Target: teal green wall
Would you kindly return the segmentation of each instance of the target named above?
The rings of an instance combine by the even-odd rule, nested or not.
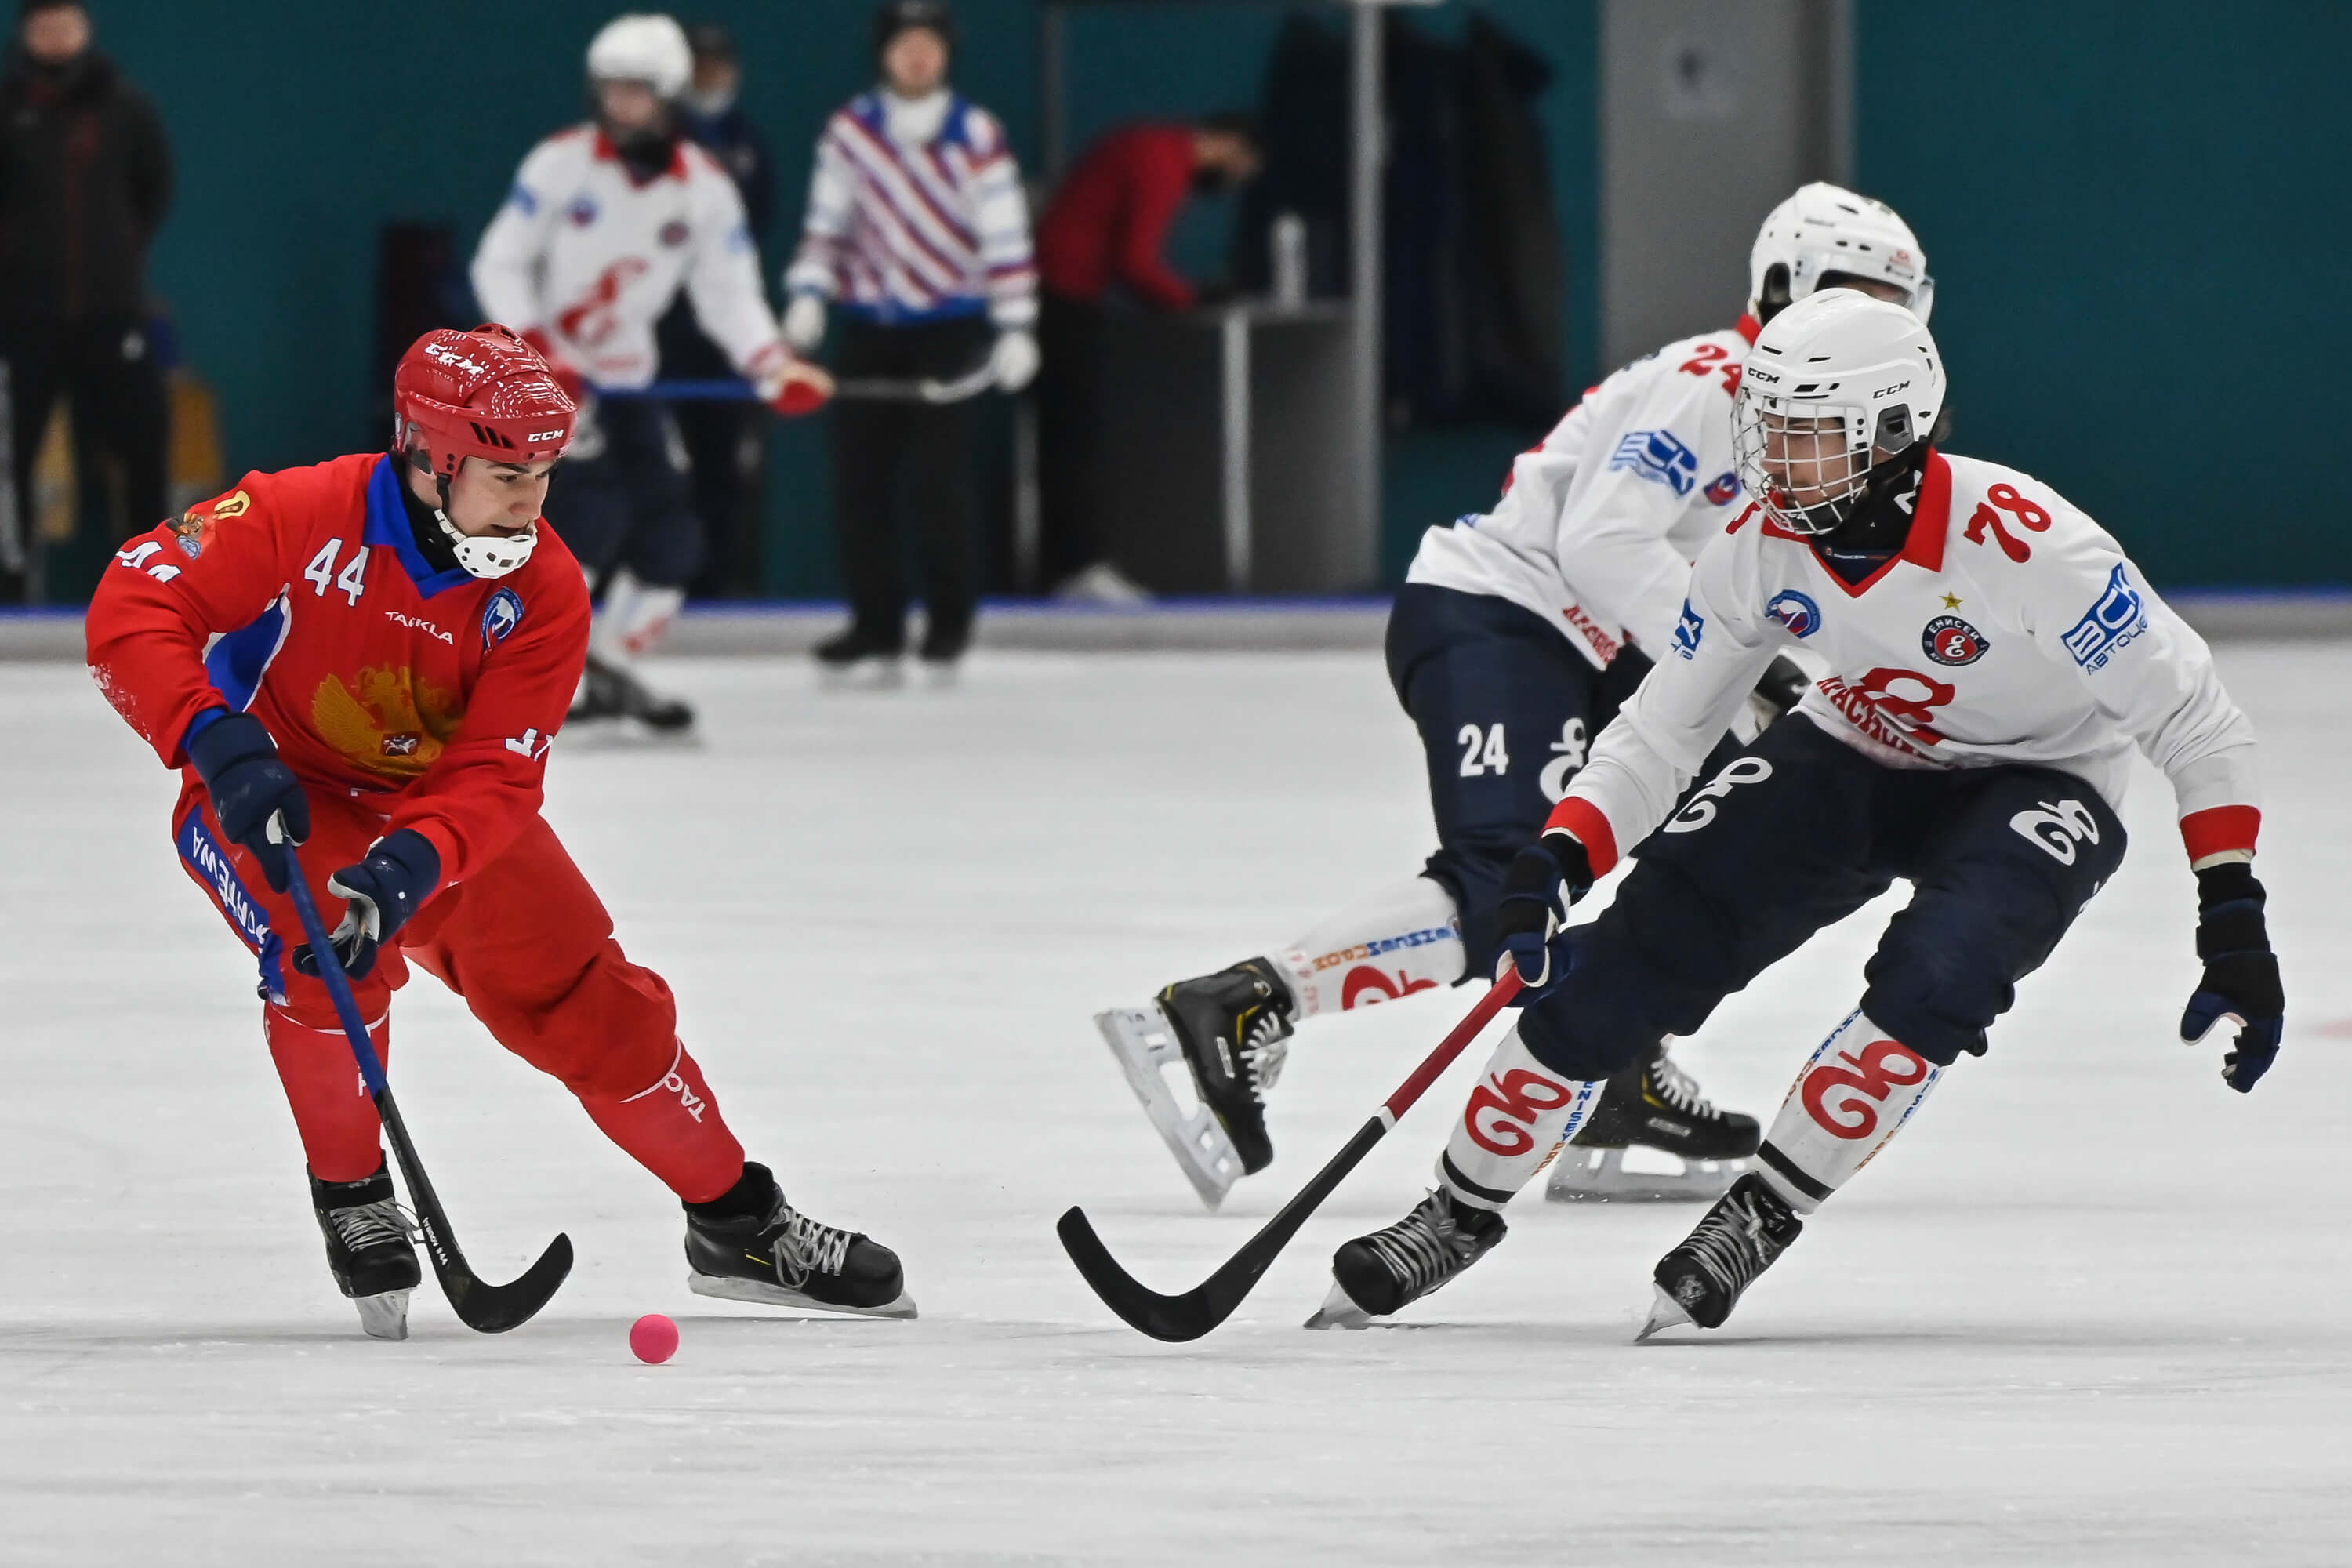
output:
[[[1939,288],[1932,323],[1953,375],[1954,449],[2019,466],[2048,480],[2121,537],[2158,583],[2182,584],[2352,584],[2352,556],[2336,488],[2352,460],[2343,414],[2344,366],[2352,361],[2352,123],[2342,74],[2352,55],[2352,6],[2310,0],[1982,0],[1937,7],[1869,0],[1858,7],[1858,183],[1901,210],[1919,233]]]

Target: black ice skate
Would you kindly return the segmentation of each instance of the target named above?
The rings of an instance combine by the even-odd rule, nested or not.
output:
[[[1501,1214],[1460,1204],[1443,1189],[1433,1191],[1403,1219],[1385,1228],[1342,1244],[1333,1255],[1333,1286],[1323,1306],[1306,1321],[1308,1328],[1363,1328],[1370,1319],[1390,1316],[1454,1279],[1503,1239],[1507,1229]]]
[[[900,681],[903,637],[885,637],[856,625],[817,646],[814,652],[826,682],[839,684],[861,683],[886,686]]]
[[[1148,1113],[1206,1205],[1215,1209],[1239,1175],[1262,1170],[1273,1158],[1264,1111],[1264,1094],[1278,1079],[1292,1032],[1290,991],[1271,960],[1257,957],[1209,975],[1176,983],[1161,990],[1151,1007],[1114,1009],[1097,1016],[1096,1022]],[[1189,1070],[1200,1103],[1187,1109],[1160,1074],[1180,1058]]]
[[[680,700],[657,696],[628,669],[591,654],[587,660],[583,683],[568,713],[567,723],[627,719],[634,720],[657,734],[675,734],[691,729],[695,716],[691,707]]]
[[[788,1202],[765,1166],[749,1163],[735,1190],[709,1205],[688,1205],[685,1250],[690,1265],[688,1286],[698,1296],[884,1318],[913,1319],[917,1306],[903,1289],[903,1274],[896,1253],[864,1236],[826,1226],[797,1212]]]
[[[1656,1293],[1650,1316],[1636,1342],[1669,1327],[1688,1323],[1711,1330],[1724,1323],[1748,1286],[1801,1235],[1804,1221],[1756,1173],[1744,1175],[1710,1210],[1686,1239],[1661,1258],[1654,1272]]]
[[[333,1183],[310,1178],[316,1216],[324,1237],[331,1273],[341,1293],[355,1303],[363,1331],[372,1337],[394,1341],[407,1338],[406,1311],[411,1292],[422,1280],[406,1216],[399,1210],[388,1169],[380,1164],[376,1173],[356,1182]]]
[[[1609,1080],[1591,1116],[1557,1162],[1545,1191],[1549,1201],[1706,1201],[1718,1197],[1746,1171],[1761,1141],[1761,1127],[1755,1118],[1717,1109],[1668,1058],[1663,1042]],[[1680,1172],[1637,1172],[1625,1169],[1626,1150],[1636,1145],[1675,1157]]]

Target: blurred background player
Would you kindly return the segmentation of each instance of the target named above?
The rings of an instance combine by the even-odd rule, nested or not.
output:
[[[825,333],[827,300],[837,302],[844,319],[834,365],[844,377],[956,380],[985,363],[1005,392],[1022,389],[1037,372],[1035,277],[1020,173],[998,120],[948,86],[955,34],[950,9],[940,0],[889,0],[875,15],[874,43],[882,81],[834,114],[817,145],[802,245],[787,274],[786,332],[794,346],[813,351]],[[971,460],[972,405],[846,401],[834,411],[836,524],[852,625],[816,650],[822,663],[839,669],[902,654],[908,598],[899,574],[896,527],[900,507],[921,544],[926,627],[919,657],[937,668],[951,668],[968,647],[976,602]]]
[[[691,597],[712,598],[756,595],[763,578],[758,507],[768,422],[759,408],[738,400],[712,398],[677,401],[671,410],[688,456],[691,506],[705,532],[704,565],[690,585]],[[774,166],[769,142],[741,105],[743,73],[733,38],[724,26],[704,23],[687,29],[693,58],[692,81],[677,109],[681,132],[711,156],[734,182],[756,249],[766,256],[775,213]],[[720,380],[734,373],[727,353],[700,329],[688,302],[680,297],[662,319],[657,332],[662,377],[677,381]]]
[[[509,199],[484,232],[472,264],[471,280],[483,310],[540,348],[568,391],[583,393],[580,434],[551,519],[604,595],[574,717],[631,718],[665,731],[691,725],[691,709],[647,691],[633,665],[667,630],[704,557],[702,529],[691,507],[685,451],[667,405],[631,394],[652,384],[660,369],[654,328],[682,286],[699,325],[771,407],[788,417],[814,410],[831,395],[830,379],[786,348],[763,293],[758,257],[734,183],[711,157],[681,135],[679,105],[693,79],[693,54],[682,28],[667,15],[620,16],[594,37],[586,58],[593,119],[544,140],[523,160]]]
[[[1264,160],[1247,117],[1227,113],[1188,123],[1151,122],[1118,127],[1094,143],[1064,177],[1038,224],[1037,263],[1041,290],[1040,341],[1044,359],[1038,387],[1041,574],[1060,598],[1129,604],[1149,596],[1101,554],[1102,500],[1095,482],[1104,390],[1104,310],[1111,295],[1150,310],[1182,310],[1201,301],[1195,286],[1171,267],[1163,254],[1170,229],[1193,194],[1227,192],[1256,177]]]
[[[1990,1028],[2124,859],[2126,834],[2118,815],[2138,749],[2168,776],[2199,895],[2195,951],[2204,968],[2178,1031],[2191,1043],[2234,1019],[2222,1078],[2249,1092],[2278,1053],[2284,1000],[2252,863],[2260,823],[2254,731],[2223,688],[2206,644],[2158,597],[2114,538],[2044,484],[2012,468],[1935,449],[1947,389],[1942,353],[1917,316],[1850,288],[1805,297],[1766,326],[1748,356],[1733,416],[1738,470],[1754,502],[1707,542],[1679,601],[1674,647],[1599,741],[1591,763],[1506,874],[1497,925],[1526,989],[1482,1079],[1507,1089],[1475,1097],[1453,1127],[1431,1194],[1401,1222],[1340,1246],[1320,1324],[1386,1315],[1450,1281],[1505,1237],[1502,1208],[1580,1121],[1598,1090],[1665,1032],[1695,1031],[1726,996],[1903,879],[1912,890],[1864,966],[1861,1000],[1802,1066],[1762,1145],[1759,1162],[1654,1268],[1655,1305],[1642,1337],[1670,1325],[1720,1326],[1746,1289],[1797,1239],[1807,1217],[1885,1147],[1961,1055],[1985,1054]],[[1794,714],[1747,748],[1677,811],[1676,804],[1775,653],[1804,643],[1829,669]],[[1633,843],[1644,852],[1596,921],[1562,930],[1566,910]]]
[[[300,1134],[331,1272],[373,1336],[404,1338],[406,1300],[421,1272],[380,1148],[380,1124],[316,965],[342,963],[379,1052],[388,1054],[390,999],[415,963],[447,984],[502,1045],[568,1087],[600,1130],[675,1192],[686,1208],[689,1286],[702,1295],[881,1316],[913,1316],[894,1253],[793,1210],[766,1166],[749,1162],[677,1028],[676,1004],[664,979],[625,957],[608,914],[541,814],[548,752],[581,675],[589,635],[588,596],[576,562],[539,523],[551,470],[572,435],[575,409],[540,355],[504,327],[426,333],[396,367],[393,450],[245,478],[237,488],[136,540],[104,574],[89,616],[89,663],[101,691],[184,782],[173,828],[185,868],[257,959],[266,1037]],[[279,932],[297,930],[285,840],[310,846],[301,867],[320,903],[346,901],[331,955],[287,948]]]
[[[1422,736],[1440,847],[1423,868],[1272,952],[1163,988],[1152,1007],[1111,1010],[1097,1019],[1157,1125],[1203,1194],[1271,1161],[1263,1098],[1278,1075],[1297,1021],[1492,973],[1498,959],[1497,907],[1506,870],[1585,763],[1589,745],[1673,643],[1692,560],[1739,508],[1730,416],[1746,348],[1778,311],[1829,284],[1862,288],[1924,312],[1933,298],[1918,241],[1891,208],[1836,186],[1804,185],[1767,217],[1751,253],[1749,312],[1732,328],[1670,343],[1594,386],[1538,446],[1517,459],[1496,507],[1426,532],[1388,621],[1386,659],[1393,688]],[[1712,1197],[1728,1185],[1759,1142],[1757,1121],[1717,1109],[1667,1058],[1662,1037],[1613,1074],[1553,1188],[1559,1197]],[[1785,659],[1764,675],[1745,728],[1748,735],[1795,701],[1806,680]],[[1204,1110],[1188,1117],[1166,1098],[1150,1066],[1181,1054],[1199,1087]],[[1636,1143],[1679,1157],[1682,1173],[1636,1174],[1623,1169],[1623,1150]]]
[[[145,260],[172,198],[172,166],[163,126],[148,100],[93,44],[91,22],[83,5],[31,0],[22,6],[0,88],[0,358],[5,361],[18,519],[23,527],[35,516],[30,478],[58,396],[69,399],[81,516],[110,519],[110,541],[147,528],[165,514],[167,419],[164,378],[150,333]],[[120,510],[105,471],[119,469]]]

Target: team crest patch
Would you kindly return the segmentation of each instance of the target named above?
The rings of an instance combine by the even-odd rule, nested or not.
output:
[[[659,242],[666,247],[674,248],[685,244],[690,236],[688,226],[681,221],[674,219],[663,225],[658,234]]]
[[[1808,637],[1820,629],[1822,623],[1822,614],[1816,602],[1806,594],[1792,588],[1777,593],[1768,603],[1765,613],[1783,626],[1790,635],[1800,639]]]
[[[201,557],[209,520],[192,509],[166,525],[175,537],[179,548],[185,556],[192,560]]]
[[[1705,486],[1704,496],[1712,504],[1719,507],[1729,504],[1738,496],[1740,489],[1739,482],[1736,472],[1727,471]]]
[[[413,732],[385,735],[381,744],[383,755],[389,757],[409,757],[415,755],[421,742],[421,736]]]
[[[593,224],[599,215],[599,207],[593,199],[583,195],[568,206],[564,215],[575,226],[584,227]]]
[[[500,587],[485,603],[481,617],[482,650],[487,655],[495,645],[507,639],[518,626],[524,614],[523,601],[511,588]]]
[[[1938,616],[1927,624],[1922,636],[1922,647],[1928,658],[1940,665],[1957,667],[1972,664],[1982,658],[1990,647],[1989,639],[1969,622],[1957,616]]]

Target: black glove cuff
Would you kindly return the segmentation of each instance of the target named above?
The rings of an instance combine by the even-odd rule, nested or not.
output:
[[[1596,879],[1591,868],[1589,850],[1582,841],[1565,832],[1553,831],[1543,834],[1539,841],[1559,867],[1563,881],[1579,894],[1589,889]]]
[[[2233,861],[2205,868],[2195,872],[2198,881],[2200,911],[2223,903],[2250,901],[2258,911],[2266,900],[2266,894],[2248,862]]]
[[[206,725],[184,744],[190,761],[208,784],[231,764],[257,757],[275,756],[276,747],[267,727],[250,714],[232,711]]]

